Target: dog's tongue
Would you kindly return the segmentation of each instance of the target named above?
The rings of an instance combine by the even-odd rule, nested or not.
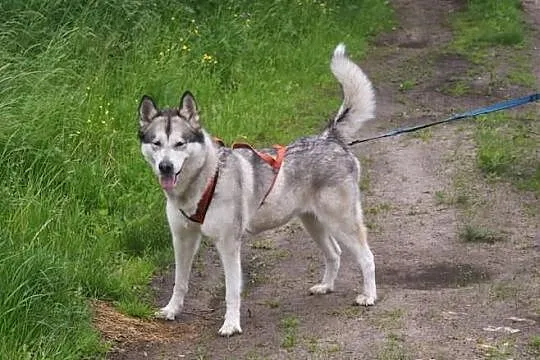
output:
[[[173,189],[175,184],[175,178],[174,176],[172,177],[160,177],[160,184],[163,189],[169,191]]]

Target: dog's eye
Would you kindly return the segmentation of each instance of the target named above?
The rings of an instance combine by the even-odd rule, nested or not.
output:
[[[161,147],[161,142],[159,141],[155,141],[151,144],[155,147]]]
[[[184,144],[183,142],[179,141],[175,143],[175,147],[178,148],[183,146]]]

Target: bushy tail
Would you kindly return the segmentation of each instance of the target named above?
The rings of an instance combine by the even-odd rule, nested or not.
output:
[[[374,93],[371,82],[360,68],[346,56],[344,44],[339,44],[334,51],[331,62],[331,70],[334,75],[342,87],[343,97],[343,102],[336,115],[329,125],[329,130],[347,142],[353,139],[364,123],[374,117],[375,107],[375,100]]]

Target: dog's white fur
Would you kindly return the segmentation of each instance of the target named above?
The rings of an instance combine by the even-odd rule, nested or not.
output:
[[[173,145],[183,141],[183,125],[200,130],[195,104],[190,96],[184,97],[178,113],[183,120],[173,121],[169,137],[164,130],[156,129],[151,142],[142,142],[141,150],[157,176],[161,176],[159,165],[164,159],[171,162],[179,180],[172,189],[165,191],[167,198],[166,212],[173,239],[175,262],[175,284],[169,303],[155,314],[159,317],[172,320],[182,311],[193,260],[201,240],[201,234],[213,239],[224,266],[226,289],[226,309],[225,318],[219,334],[227,336],[242,332],[240,324],[240,298],[242,282],[240,247],[240,238],[244,232],[255,233],[282,225],[294,217],[299,217],[307,231],[319,246],[325,257],[325,271],[321,283],[310,288],[311,294],[325,294],[332,291],[339,268],[341,251],[338,241],[350,250],[361,267],[364,279],[364,292],[356,297],[356,304],[373,305],[376,299],[375,268],[373,256],[368,245],[358,190],[359,162],[347,149],[344,142],[328,139],[336,134],[346,137],[355,135],[365,121],[373,117],[375,105],[373,90],[370,82],[362,70],[345,55],[345,47],[341,44],[335,49],[331,62],[331,70],[343,88],[343,102],[331,126],[320,135],[306,140],[324,144],[323,151],[313,156],[327,156],[329,166],[339,166],[341,161],[352,170],[342,180],[319,186],[300,184],[294,168],[294,163],[303,164],[297,157],[307,156],[309,150],[302,150],[302,140],[291,144],[275,183],[263,206],[259,207],[261,196],[256,192],[255,173],[260,165],[250,162],[251,154],[236,150],[229,153],[225,165],[220,162],[220,151],[203,129],[204,141],[191,143],[178,147]],[[180,213],[179,208],[188,214],[193,214],[209,179],[213,176],[218,166],[220,170],[216,193],[202,225],[193,223]],[[143,99],[140,109],[142,130],[147,129],[152,118],[160,117],[154,105]],[[270,170],[264,170],[264,181],[268,185],[273,175]],[[186,178],[191,174],[197,174],[192,178]]]

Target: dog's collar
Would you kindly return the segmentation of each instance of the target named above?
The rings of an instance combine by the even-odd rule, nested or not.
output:
[[[214,176],[210,178],[200,199],[197,205],[196,211],[193,215],[189,216],[181,209],[178,210],[188,219],[199,224],[203,224],[207,211],[211,203],[215,190],[219,174],[219,167],[217,167]]]

